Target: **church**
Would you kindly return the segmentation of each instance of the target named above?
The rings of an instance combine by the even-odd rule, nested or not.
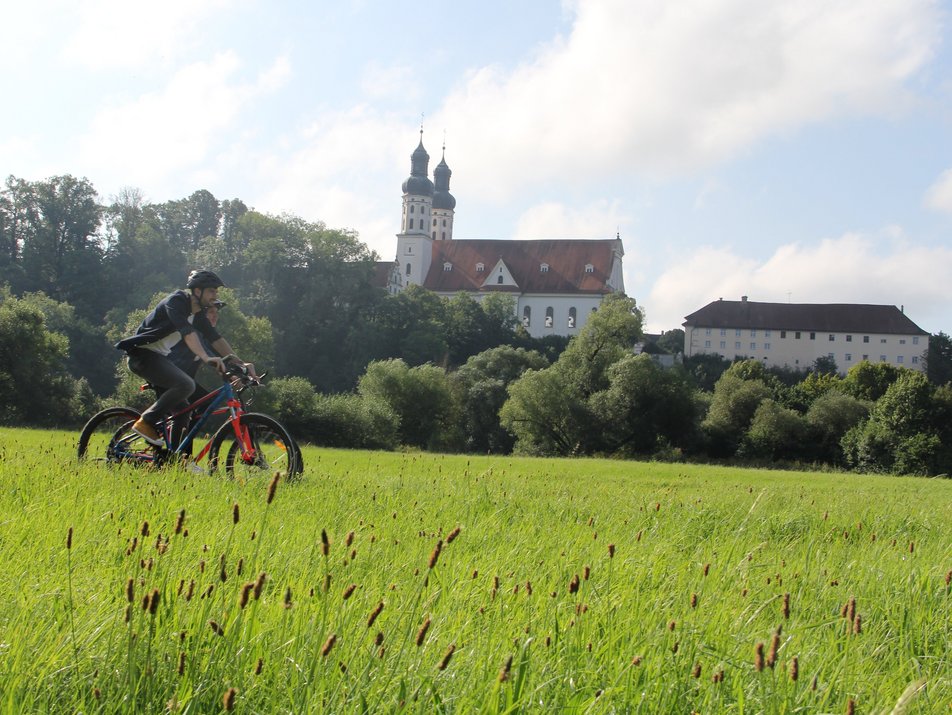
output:
[[[463,291],[477,300],[491,292],[510,294],[514,299],[517,318],[532,337],[551,335],[576,335],[607,294],[624,291],[622,261],[624,252],[620,238],[608,239],[557,239],[535,240],[499,239],[456,239],[453,234],[456,200],[450,192],[451,171],[445,160],[445,153],[429,178],[429,155],[424,147],[421,128],[419,144],[411,155],[411,173],[402,186],[402,214],[395,262],[386,264],[388,289],[394,294],[414,283],[445,297],[451,297]]]

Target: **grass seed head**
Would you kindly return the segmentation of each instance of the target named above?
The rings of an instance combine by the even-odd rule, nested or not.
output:
[[[279,480],[280,480],[280,472],[275,472],[273,478],[269,484],[267,493],[266,504],[270,505],[273,501],[275,496]]]
[[[418,647],[422,646],[426,636],[428,630],[431,624],[431,620],[429,616],[427,616],[420,628],[417,634],[416,639],[416,646]]]
[[[855,711],[855,702],[852,698],[848,699],[846,711],[847,715],[854,715]]]
[[[784,619],[789,619],[790,611],[790,593],[785,593],[783,597],[782,606],[782,614]]]
[[[510,675],[513,657],[514,656],[510,655],[505,662],[499,674],[498,679],[500,683],[508,681],[510,677]]]
[[[329,555],[329,541],[328,536],[326,530],[322,529],[321,536],[321,547],[322,555],[326,557]]]
[[[322,657],[326,657],[331,651],[336,643],[337,637],[336,633],[332,633],[327,639],[323,645],[321,649],[321,653]]]
[[[440,662],[438,666],[438,670],[442,671],[446,669],[451,659],[456,648],[456,644],[451,644],[448,648]]]
[[[574,594],[578,592],[580,581],[578,574],[575,574],[569,584],[568,588],[569,594]]]
[[[187,657],[185,651],[180,651],[178,659],[177,673],[179,677],[183,676],[185,672],[186,664],[186,659]]]
[[[764,645],[762,642],[758,642],[755,647],[755,670],[758,672],[762,672],[764,668]]]
[[[691,675],[695,679],[699,679],[702,671],[702,667],[700,662],[696,662],[693,667]]]
[[[150,529],[148,520],[142,522],[140,531],[141,537],[145,537],[149,536]]]
[[[709,572],[710,567],[710,563],[705,563],[703,567],[702,572],[704,577],[707,577]]]
[[[240,520],[240,514],[239,503],[235,502],[232,510],[233,524],[238,524]]]
[[[284,600],[284,609],[289,609],[293,606],[292,597],[292,591],[290,586],[288,586],[285,593]]]
[[[440,555],[443,544],[442,538],[437,543],[433,551],[430,556],[428,564],[428,568],[432,570],[437,563]]]
[[[66,541],[66,546],[67,550],[71,550],[72,544],[73,528],[71,525],[68,529]]]
[[[253,593],[255,600],[259,600],[264,586],[267,578],[266,572],[261,572],[255,582]]]
[[[352,583],[343,592],[342,596],[345,601],[349,599],[354,592],[357,586],[357,583]]]
[[[150,595],[149,600],[149,604],[148,608],[150,615],[154,616],[156,614],[160,599],[160,594],[159,590],[155,588]]]
[[[795,656],[791,659],[789,671],[789,674],[791,681],[796,682],[798,679],[799,673],[799,669],[798,658]]]
[[[458,524],[446,537],[446,544],[452,543],[457,537],[461,532],[461,528]]]
[[[255,675],[260,675],[263,669],[263,659],[259,657],[257,660],[254,672]]]
[[[371,628],[380,614],[384,608],[384,602],[381,600],[378,604],[373,610],[369,616],[367,622],[367,629]]]
[[[238,692],[236,688],[231,687],[224,693],[222,702],[224,710],[229,712],[234,709],[235,699]]]
[[[862,633],[862,617],[860,613],[856,613],[853,623],[853,633],[858,635]]]
[[[174,530],[174,534],[178,535],[181,534],[184,526],[185,517],[186,513],[185,509],[181,509],[179,513],[176,522]]]
[[[125,591],[126,600],[131,604],[134,600],[134,580],[131,576],[127,581]]]
[[[222,626],[218,622],[213,619],[208,621],[208,625],[215,634],[219,636],[224,636],[224,630]]]
[[[770,650],[769,650],[766,661],[766,665],[772,669],[774,668],[777,661],[777,654],[780,643],[780,633],[775,633],[772,637]]]
[[[350,547],[354,539],[355,533],[352,529],[345,537],[345,546]]]
[[[692,593],[690,600],[690,607],[693,609],[697,607],[698,599],[698,597],[697,593]]]

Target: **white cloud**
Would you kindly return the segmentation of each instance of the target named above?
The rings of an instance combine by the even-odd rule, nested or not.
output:
[[[174,173],[199,167],[207,173],[210,152],[222,139],[222,133],[234,123],[244,108],[255,100],[276,90],[287,80],[290,70],[287,60],[281,57],[251,82],[243,82],[235,78],[241,67],[240,59],[231,52],[217,55],[211,61],[192,64],[174,74],[162,91],[142,95],[133,102],[101,110],[80,142],[80,159],[85,169],[98,176],[112,177],[120,183],[151,187],[166,180]]]
[[[133,2],[126,0],[85,0],[77,6],[78,17],[74,31],[66,42],[62,51],[64,59],[94,69],[115,67],[130,68],[153,62],[168,64],[193,43],[205,25],[217,21],[216,17],[226,12],[232,0],[165,0],[161,3]]]
[[[909,245],[893,228],[886,228],[879,237],[850,234],[812,244],[795,243],[781,246],[764,262],[741,257],[728,248],[703,248],[666,269],[654,282],[647,301],[648,323],[652,330],[669,329],[682,324],[684,316],[719,298],[738,300],[744,295],[754,302],[854,303],[903,305],[909,317],[927,331],[949,330],[952,317],[952,300],[946,287],[952,282],[952,248]]]
[[[623,211],[619,201],[600,200],[580,208],[573,208],[557,202],[547,202],[530,207],[520,216],[513,236],[523,239],[544,238],[607,238],[614,237],[622,225],[627,225],[631,220]]]
[[[942,173],[934,183],[927,191],[924,201],[925,206],[934,210],[952,214],[952,168]]]
[[[453,146],[455,160],[466,165],[471,189],[502,198],[520,183],[554,181],[571,184],[605,177],[606,172],[636,171],[661,174],[692,169],[736,155],[764,137],[794,130],[808,123],[856,113],[891,113],[905,101],[903,84],[925,65],[939,40],[939,9],[933,0],[801,0],[795,3],[766,3],[759,0],[684,0],[674,3],[663,0],[578,0],[572,34],[555,40],[530,61],[508,72],[498,67],[479,67],[444,103],[438,122],[460,139]]]

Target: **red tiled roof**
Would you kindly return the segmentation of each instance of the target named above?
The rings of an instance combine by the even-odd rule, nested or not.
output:
[[[717,300],[687,316],[683,325],[700,327],[803,330],[836,333],[859,333],[921,335],[928,335],[894,305],[844,304],[796,304]]]
[[[517,291],[525,293],[575,293],[604,294],[613,290],[606,283],[610,279],[615,249],[621,249],[618,239],[557,239],[535,240],[493,239],[455,239],[433,242],[431,266],[423,284],[426,289],[442,292]],[[481,286],[501,258],[518,287],[494,284]],[[539,270],[543,262],[550,266],[546,272]],[[593,265],[593,271],[588,274],[585,270],[586,264]],[[478,263],[485,265],[482,272],[475,271]],[[443,270],[448,261],[452,266],[451,271]]]
[[[375,261],[374,272],[372,279],[372,286],[385,288],[389,285],[390,275],[394,268],[394,261]]]

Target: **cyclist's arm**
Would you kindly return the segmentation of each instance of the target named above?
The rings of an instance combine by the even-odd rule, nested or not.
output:
[[[232,359],[245,367],[249,372],[252,377],[256,377],[256,372],[252,363],[246,363],[242,361],[236,356],[227,340],[223,337],[220,337],[212,343],[212,348],[220,355],[225,356],[225,360]]]
[[[209,355],[205,349],[200,337],[195,331],[183,335],[183,340],[190,350],[201,359],[203,363],[211,364],[222,373],[224,370],[224,364],[221,358]]]

